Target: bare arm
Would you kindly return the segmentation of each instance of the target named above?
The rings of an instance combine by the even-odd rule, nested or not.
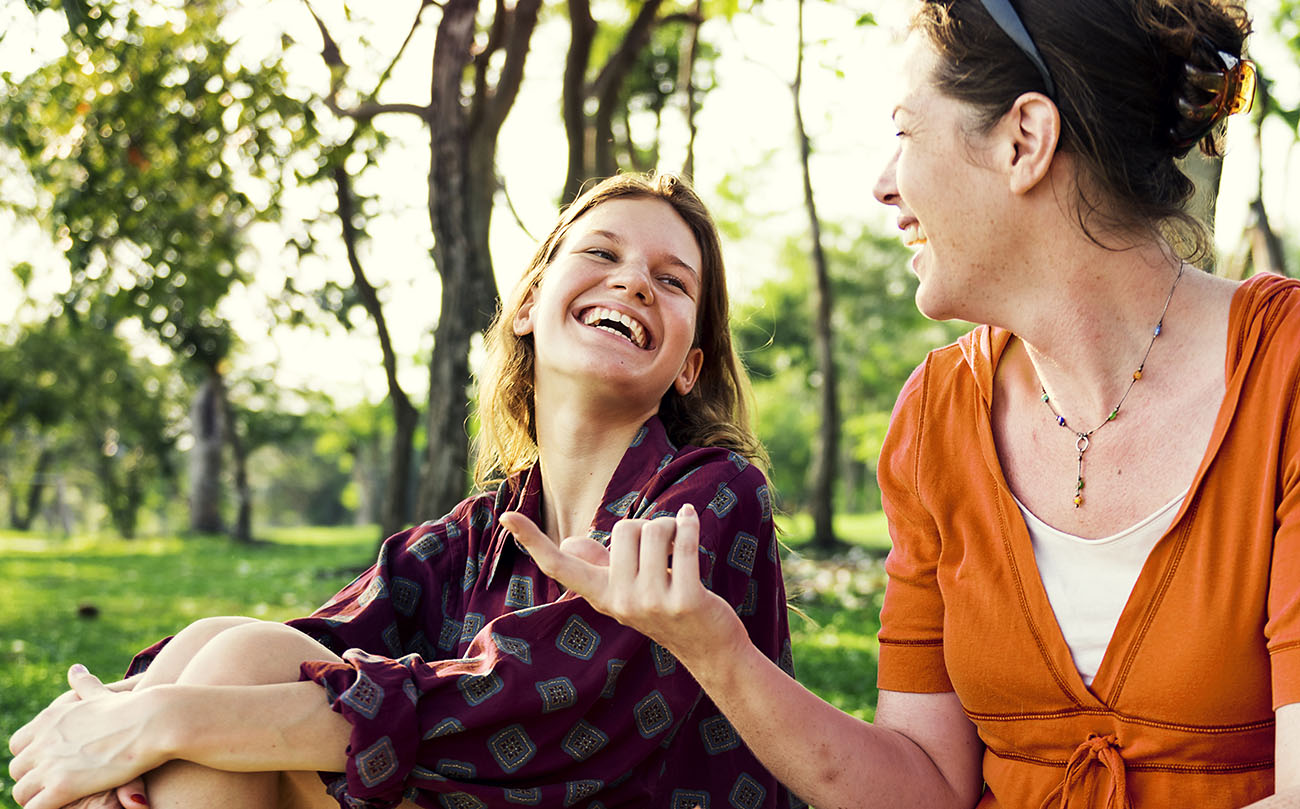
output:
[[[673,652],[730,720],[755,755],[788,787],[814,805],[825,807],[972,807],[981,793],[980,746],[973,727],[952,695],[881,693],[876,725],[866,723],[829,705],[790,678],[750,643],[732,607],[700,584],[697,521],[694,510],[686,507],[675,517],[639,523],[639,530],[615,531],[609,550],[587,539],[568,539],[558,547],[521,514],[505,514],[500,521],[522,542],[545,572],[588,600],[597,609],[651,637]],[[670,550],[674,567],[667,568]]]
[[[15,799],[27,809],[57,809],[83,796],[113,788],[176,758],[227,771],[313,770],[342,770],[351,726],[328,706],[323,690],[313,682],[234,686],[170,685],[114,694],[82,668],[73,668],[68,681],[81,700],[50,708],[14,734],[9,743],[15,756],[10,766]]]

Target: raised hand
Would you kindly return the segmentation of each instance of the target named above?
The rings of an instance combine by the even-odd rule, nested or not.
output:
[[[163,757],[145,741],[150,719],[139,696],[130,693],[114,694],[80,664],[71,667],[67,678],[77,700],[57,701],[10,737],[10,748],[14,756],[9,769],[14,782],[13,798],[26,809],[58,809],[90,796],[88,807],[114,807],[120,803],[114,790],[118,785],[127,784],[126,796],[134,808],[144,805],[133,798],[144,790],[130,788],[137,776],[163,763]]]
[[[594,608],[639,631],[665,646],[689,667],[732,644],[747,641],[747,636],[734,611],[727,602],[704,587],[699,577],[699,520],[694,508],[687,503],[674,517],[661,517],[653,520],[625,519],[615,524],[608,549],[593,540],[571,536],[557,545],[528,518],[514,511],[501,515],[499,522],[523,544],[539,567],[555,580],[586,599]]]

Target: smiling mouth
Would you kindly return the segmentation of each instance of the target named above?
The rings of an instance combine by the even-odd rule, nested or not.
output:
[[[923,229],[919,223],[913,222],[905,228],[903,241],[906,247],[917,247],[922,246],[928,243],[928,238]]]
[[[585,325],[618,335],[637,347],[645,350],[650,348],[648,335],[644,326],[632,317],[614,310],[598,306],[587,309],[580,313],[579,318]]]

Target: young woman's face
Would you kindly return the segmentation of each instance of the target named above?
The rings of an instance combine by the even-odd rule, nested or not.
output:
[[[654,198],[621,198],[605,202],[584,213],[571,226],[538,285],[531,290],[512,322],[515,333],[534,335],[536,385],[542,391],[548,377],[564,379],[656,405],[670,386],[688,394],[697,379],[703,352],[694,344],[697,310],[702,288],[702,254],[688,226],[668,203]]]
[[[938,56],[920,34],[912,34],[907,44],[907,57],[902,74],[902,95],[892,115],[898,132],[898,148],[876,183],[874,194],[879,201],[898,209],[898,225],[908,246],[915,250],[911,265],[920,280],[916,304],[929,318],[971,317],[965,306],[981,293],[998,246],[999,187],[997,173],[982,163],[980,137],[971,133],[972,113],[965,105],[940,93],[932,84]]]

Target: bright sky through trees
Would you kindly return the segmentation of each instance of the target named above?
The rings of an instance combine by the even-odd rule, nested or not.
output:
[[[779,242],[804,227],[788,82],[794,69],[794,2],[767,0],[756,13],[707,22],[701,35],[718,49],[717,86],[703,98],[696,151],[696,184],[717,215],[748,227],[745,237],[726,244],[733,295],[742,297],[777,270]],[[820,213],[829,221],[866,221],[892,232],[890,213],[871,198],[871,185],[894,145],[889,113],[899,61],[897,39],[908,5],[894,0],[853,0],[852,6],[815,2],[807,7],[809,54],[804,91],[805,114],[815,150],[812,168]],[[383,215],[372,223],[362,257],[372,279],[383,284],[385,305],[399,354],[404,358],[403,385],[420,392],[427,384],[425,365],[438,293],[425,202],[428,149],[423,128],[407,116],[388,116],[378,122],[395,140],[381,167],[357,179],[358,192],[378,194]],[[565,169],[565,145],[558,100],[569,29],[561,14],[550,13],[534,36],[522,93],[504,127],[498,158],[500,171],[526,234],[499,196],[492,227],[494,264],[503,289],[508,289],[552,221]],[[283,286],[286,267],[301,261],[276,228],[261,225],[253,238],[260,255],[249,290],[226,301],[222,311],[245,343],[236,365],[245,369],[272,366],[277,385],[322,390],[347,403],[363,397],[380,400],[385,388],[371,323],[359,316],[354,330],[276,327],[268,334],[271,316],[265,300]],[[319,35],[304,5],[296,0],[245,0],[227,24],[247,61],[280,50],[285,33],[296,43],[286,52],[301,95],[323,94],[329,81],[319,56]],[[344,58],[354,69],[352,86],[366,87],[399,46],[416,4],[400,0],[351,4],[352,21],[346,21],[338,0],[322,0],[314,5],[340,41]],[[8,262],[0,275],[0,319],[37,319],[44,312],[19,308],[20,293],[7,267],[24,260],[35,265],[34,297],[46,300],[68,282],[61,256],[37,226],[0,215],[0,235]],[[19,74],[61,51],[65,17],[48,11],[35,20],[21,0],[0,1],[0,66]],[[1244,118],[1232,122],[1218,218],[1218,243],[1222,251],[1237,250],[1258,167],[1249,124]],[[1300,227],[1300,163],[1287,159],[1294,134],[1275,122],[1265,129],[1265,202],[1277,230],[1295,234]],[[1250,0],[1259,31],[1251,47],[1285,104],[1300,102],[1300,71],[1266,20],[1275,0]],[[426,102],[433,27],[418,31],[381,100]],[[349,282],[340,240],[332,253],[302,260],[298,273]],[[686,129],[674,108],[666,113],[665,169],[681,166]],[[0,148],[0,195],[28,201],[32,190],[12,175],[22,167]],[[323,204],[318,191],[298,193],[284,204],[312,217]],[[721,201],[718,190],[725,181],[741,192],[745,208]],[[369,59],[354,38],[361,32],[383,56]],[[856,27],[855,20],[869,9],[881,25]]]

